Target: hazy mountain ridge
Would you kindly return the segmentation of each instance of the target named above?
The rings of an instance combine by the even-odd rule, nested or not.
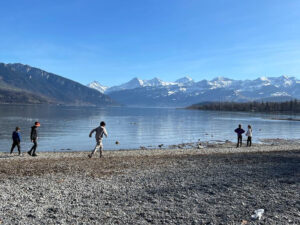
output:
[[[270,99],[281,101],[281,99],[296,98],[300,98],[300,81],[294,77],[281,76],[279,77],[262,77],[252,80],[235,80],[223,77],[218,77],[211,80],[202,80],[197,82],[189,77],[184,77],[173,82],[165,82],[157,78],[149,80],[142,80],[138,78],[135,78],[124,84],[107,88],[105,92],[115,100],[123,104],[141,106],[186,106],[200,102],[215,101],[232,101],[241,102],[257,100]]]
[[[85,86],[79,83],[55,74],[36,68],[18,63],[12,64],[8,64],[0,63],[0,88],[3,92],[5,90],[6,95],[1,97],[0,102],[4,103],[9,102],[16,103],[19,101],[10,100],[11,96],[19,96],[20,91],[24,96],[28,96],[30,99],[29,101],[26,97],[24,103],[50,103],[72,105],[109,105],[114,103],[111,98]]]

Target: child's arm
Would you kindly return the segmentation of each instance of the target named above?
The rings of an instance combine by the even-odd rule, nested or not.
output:
[[[21,137],[20,133],[18,133],[18,137],[20,142],[21,142]]]
[[[90,132],[89,137],[92,137],[92,134],[97,130],[95,129],[94,129]]]
[[[32,142],[33,140],[33,131],[35,130],[31,129],[31,133],[30,138]]]
[[[103,128],[103,133],[107,138],[108,136],[107,132],[105,128]]]

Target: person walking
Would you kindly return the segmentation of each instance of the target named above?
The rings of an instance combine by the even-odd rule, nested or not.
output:
[[[242,135],[245,131],[242,129],[242,125],[240,124],[239,124],[237,129],[235,129],[235,131],[237,134],[237,148],[242,146]]]
[[[103,120],[100,124],[100,126],[94,129],[90,132],[89,137],[92,137],[92,134],[95,132],[96,145],[94,149],[88,156],[90,159],[95,154],[98,149],[100,150],[100,158],[102,157],[103,151],[103,146],[102,139],[104,134],[107,138],[108,135],[105,127],[106,125],[104,121]]]
[[[17,146],[18,150],[19,157],[21,154],[21,149],[20,145],[21,139],[20,128],[18,127],[17,126],[15,130],[12,134],[12,139],[13,141],[10,153],[11,155],[13,152],[15,147]]]
[[[248,129],[246,133],[247,139],[247,147],[251,147],[252,143],[252,129],[251,125],[248,125]]]
[[[34,126],[31,127],[31,132],[30,139],[31,137],[31,142],[33,142],[33,146],[32,147],[28,153],[29,155],[34,157],[38,155],[36,155],[36,151],[38,144],[37,145],[38,138],[38,134],[37,130],[39,126],[40,128],[40,124],[39,122],[35,122]]]

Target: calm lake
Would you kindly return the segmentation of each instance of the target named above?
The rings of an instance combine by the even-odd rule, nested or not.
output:
[[[195,142],[199,139],[203,141],[227,140],[236,141],[236,136],[233,131],[240,122],[244,128],[250,123],[253,128],[253,141],[258,142],[260,138],[300,138],[300,122],[296,121],[272,120],[273,117],[278,118],[297,117],[280,115],[248,113],[218,112],[189,110],[169,108],[139,108],[119,107],[107,108],[85,107],[70,107],[37,105],[33,106],[7,105],[0,105],[0,151],[9,151],[11,144],[11,134],[17,125],[21,127],[22,141],[22,151],[26,151],[31,147],[30,138],[30,128],[36,120],[40,121],[41,125],[39,129],[39,144],[38,151],[87,150],[91,150],[95,144],[95,139],[88,137],[90,130],[98,125],[101,120],[105,121],[109,137],[104,140],[104,149],[108,150],[127,149],[137,149],[141,146],[149,146],[156,147],[160,144],[169,145],[190,142]],[[119,145],[114,144],[118,141]]]

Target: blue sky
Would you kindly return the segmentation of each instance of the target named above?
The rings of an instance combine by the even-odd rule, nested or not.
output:
[[[300,78],[300,0],[250,0],[246,1],[236,0],[111,0],[104,1],[98,0],[19,0],[1,1],[0,14],[0,62],[10,63],[19,62],[40,68],[58,74],[85,84],[94,80],[109,86],[125,82],[134,77],[145,79],[157,77],[167,81],[172,81],[184,76],[189,75],[196,80],[209,79],[219,76],[223,76],[236,79],[250,79],[262,76],[271,76],[288,75]]]

